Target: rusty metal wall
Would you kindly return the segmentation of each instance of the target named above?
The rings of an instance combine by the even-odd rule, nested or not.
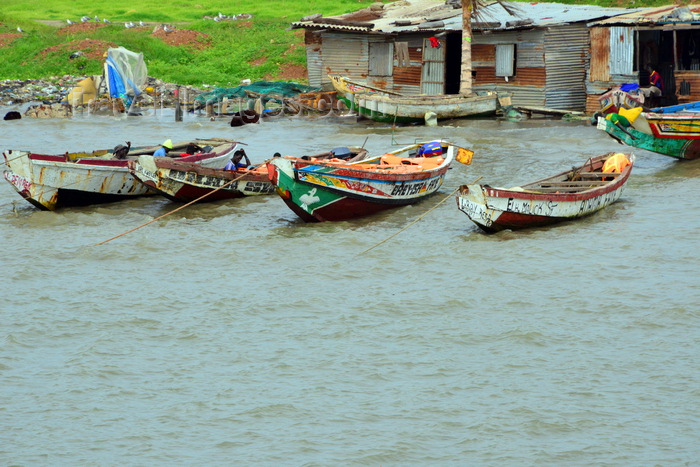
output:
[[[545,83],[546,77],[544,43],[544,30],[522,30],[520,31],[500,31],[489,34],[479,34],[475,35],[472,51],[472,62],[476,75],[473,85],[474,91],[506,91],[512,93],[511,101],[515,106],[536,107],[544,107],[545,101]],[[508,77],[508,81],[503,77],[496,77],[496,47],[500,44],[515,44],[516,58],[515,62],[516,68],[513,76]]]
[[[496,44],[472,44],[472,68],[487,67],[491,67],[495,66],[495,54]]]
[[[609,65],[610,59],[610,32],[609,28],[601,27],[592,27],[589,29],[590,35],[590,67],[589,81],[608,81],[610,78],[610,69]]]
[[[586,93],[590,95],[600,95],[621,84],[622,83],[638,83],[638,76],[635,74],[631,75],[611,75],[609,81],[588,81],[586,84]]]
[[[491,66],[495,66],[495,45],[500,44],[516,44],[516,64],[518,68],[539,67],[544,67],[544,31],[540,30],[525,30],[521,31],[495,31],[490,34],[475,34],[472,47],[472,53],[478,57],[478,60],[487,60]],[[480,48],[486,45],[490,45],[494,46],[492,56],[480,54]]]
[[[330,82],[326,74],[339,74],[351,78],[363,80],[367,78],[369,70],[368,45],[368,37],[364,35],[348,34],[322,33],[322,49],[321,53],[323,65],[322,73],[324,82]]]
[[[540,88],[544,88],[544,84],[546,80],[546,70],[544,67],[532,68],[517,68],[515,76],[508,77],[508,81],[503,77],[497,76],[495,66],[489,66],[487,67],[483,66],[474,68],[476,75],[474,79],[474,83],[479,85],[486,84],[502,85],[523,86],[531,86]]]
[[[473,85],[473,91],[489,91],[508,92],[512,93],[511,101],[514,106],[535,107],[545,107],[545,97],[544,86],[521,86],[505,84],[506,85],[489,84],[487,85]]]
[[[696,102],[700,100],[700,72],[695,70],[687,70],[683,71],[675,71],[675,85],[677,97],[679,103]]]
[[[316,34],[309,30],[305,30],[306,55],[307,65],[307,74],[310,86],[324,87],[332,90],[332,86],[326,75],[323,74],[322,65],[322,58],[321,56],[322,44],[320,35]]]
[[[545,66],[544,53],[544,32],[539,30],[530,31],[510,31],[496,32],[492,34],[476,36],[475,43],[472,47],[472,62],[478,84],[485,84],[489,82],[499,85],[509,85],[520,86],[531,85],[538,88],[544,88],[544,70]],[[515,55],[516,53],[514,76],[509,76],[507,82],[504,77],[496,77],[496,46],[503,44],[510,45],[515,43]]]
[[[547,71],[546,84],[546,100],[545,107],[564,110],[584,110],[586,105],[586,75],[589,63],[589,31],[584,23],[565,26],[548,28],[545,34],[545,58]]]

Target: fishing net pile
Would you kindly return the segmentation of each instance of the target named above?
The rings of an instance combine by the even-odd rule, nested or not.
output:
[[[258,81],[253,83],[232,88],[218,88],[212,91],[198,95],[194,100],[204,103],[215,103],[220,102],[226,98],[230,99],[254,97],[264,97],[268,100],[281,102],[286,98],[291,98],[302,94],[322,90],[318,87],[313,87],[292,82],[280,82]]]

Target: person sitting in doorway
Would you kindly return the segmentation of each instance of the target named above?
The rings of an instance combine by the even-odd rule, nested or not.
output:
[[[647,87],[640,88],[641,91],[646,98],[653,97],[659,97],[663,95],[664,87],[662,78],[653,65],[650,65],[646,68],[649,72],[649,86]]]
[[[245,168],[251,165],[251,163],[247,155],[243,149],[240,149],[235,151],[230,161],[225,165],[224,170],[228,170],[235,171],[241,168]],[[246,163],[242,163],[240,159],[245,158]]]
[[[171,140],[169,139],[168,139],[162,143],[160,148],[155,151],[153,155],[155,157],[163,157],[167,155],[167,150],[173,148],[173,144]]]

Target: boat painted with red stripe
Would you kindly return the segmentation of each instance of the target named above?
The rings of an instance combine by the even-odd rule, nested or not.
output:
[[[507,229],[513,230],[547,225],[590,215],[617,201],[620,197],[634,165],[634,154],[610,153],[588,159],[583,165],[547,178],[509,189],[477,184],[462,185],[456,198],[458,207],[463,212],[478,226],[486,232],[495,232]],[[622,162],[614,172],[603,172],[606,162],[613,157]]]

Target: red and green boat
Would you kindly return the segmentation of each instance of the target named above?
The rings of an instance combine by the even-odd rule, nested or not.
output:
[[[694,103],[656,109],[649,112],[643,112],[633,113],[631,117],[622,114],[613,113],[604,118],[598,117],[597,128],[607,132],[611,137],[624,144],[681,159],[700,159],[700,103]]]
[[[441,187],[446,173],[455,158],[465,163],[470,163],[472,152],[447,142],[418,143],[372,159],[351,163],[343,161],[320,161],[275,157],[267,163],[270,180],[285,203],[304,221],[311,222],[349,220],[421,201],[434,193]]]

